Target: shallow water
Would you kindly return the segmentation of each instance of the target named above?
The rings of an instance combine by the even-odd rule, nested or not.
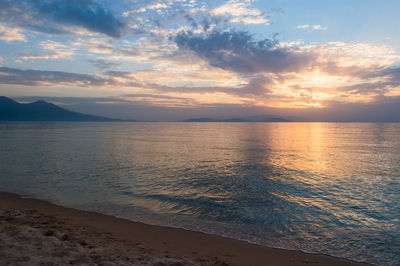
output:
[[[69,206],[101,212],[153,224],[173,226],[222,235],[270,246],[325,254],[383,265],[400,265],[400,124],[364,123],[78,123],[47,123],[0,123],[0,190],[28,195]]]

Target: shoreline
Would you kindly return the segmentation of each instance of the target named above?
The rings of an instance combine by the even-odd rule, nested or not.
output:
[[[306,265],[310,264],[323,265],[370,265],[327,255],[315,254],[267,247],[240,240],[178,228],[150,225],[98,213],[59,206],[46,201],[23,197],[16,194],[5,192],[0,192],[0,235],[6,244],[0,246],[0,262],[7,264],[25,264],[56,263],[122,265],[251,265]],[[22,248],[29,252],[18,253],[18,248]]]

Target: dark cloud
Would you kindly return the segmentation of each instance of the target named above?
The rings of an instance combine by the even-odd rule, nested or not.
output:
[[[97,86],[109,84],[112,84],[112,80],[97,77],[93,75],[72,73],[57,71],[24,70],[16,69],[5,67],[0,67],[0,84],[14,84],[30,86],[33,85],[39,85],[44,82],[49,83],[58,84],[62,83],[67,84],[77,83],[81,86]]]
[[[104,34],[116,38],[121,37],[125,32],[127,27],[125,22],[119,18],[101,2],[93,0],[32,0],[10,1],[1,1],[0,6],[1,21],[38,31],[47,33],[58,34],[67,33],[66,29],[62,26],[79,26],[85,28],[90,31]]]
[[[111,11],[99,3],[91,0],[32,0],[33,5],[38,10],[40,14],[48,17],[53,21],[72,25],[81,26],[91,31],[105,34],[112,37],[121,37],[125,30],[125,23],[124,23],[113,15]]]
[[[377,96],[372,103],[350,103],[334,102],[328,103],[327,107],[321,110],[316,114],[314,114],[310,111],[304,112],[303,117],[308,117],[309,120],[314,121],[341,122],[400,122],[400,116],[398,115],[400,112],[400,97],[393,97]]]
[[[103,70],[119,66],[122,64],[111,62],[110,62],[100,59],[91,59],[86,61],[92,64],[96,67],[102,70]]]
[[[138,98],[145,97],[159,99],[169,99],[176,100],[174,99],[182,100],[186,100],[190,98],[180,97],[170,96],[166,95],[148,94],[125,94],[127,95],[122,95],[121,97]]]
[[[338,91],[345,91],[352,94],[362,95],[371,94],[382,94],[388,91],[388,88],[390,88],[392,84],[391,82],[366,82],[364,83],[347,86],[345,86],[337,88]]]
[[[389,77],[391,81],[397,84],[397,86],[400,86],[400,67],[394,67],[390,68],[386,68],[382,70],[380,74],[381,76],[383,75]]]
[[[262,76],[257,76],[250,79],[249,83],[240,89],[238,94],[240,94],[240,96],[260,96],[264,95],[265,96],[269,94],[271,92],[269,88],[270,87],[275,83],[274,80],[268,77]]]
[[[125,71],[108,71],[104,73],[106,74],[106,75],[114,77],[119,77],[126,78],[130,76],[131,72]]]
[[[222,32],[218,31],[214,31],[207,35],[200,35],[182,31],[173,39],[180,49],[188,49],[194,52],[200,57],[205,59],[213,66],[241,73],[254,73],[267,72],[274,73],[298,71],[307,66],[313,61],[314,55],[307,53],[297,51],[293,48],[286,48],[279,46],[279,42],[274,39],[266,39],[259,41],[255,40],[248,32],[228,31]]]
[[[354,94],[362,95],[363,94],[373,94],[382,95],[387,92],[392,88],[399,87],[400,85],[400,68],[393,67],[389,67],[385,68],[379,67],[375,68],[371,67],[370,68],[366,68],[364,72],[360,69],[354,71],[360,74],[358,76],[363,78],[368,81],[362,83],[348,86],[345,86],[337,88],[338,91],[345,91]],[[378,79],[377,81],[369,80],[370,79]]]
[[[126,82],[117,81],[114,77],[105,73],[101,75],[72,73],[60,71],[34,70],[30,69],[26,70],[17,69],[5,67],[0,67],[0,84],[20,85],[31,86],[48,86],[65,85],[77,87],[87,87],[111,86],[120,85],[128,87],[142,87],[146,84],[139,83],[130,78],[130,80]]]

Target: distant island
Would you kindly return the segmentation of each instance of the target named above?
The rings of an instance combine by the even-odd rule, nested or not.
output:
[[[124,121],[120,120],[98,116],[89,115],[71,111],[41,100],[30,103],[19,103],[8,97],[0,96],[0,121],[97,121],[101,122],[112,121]]]
[[[277,117],[272,117],[260,115],[261,116],[253,116],[238,118],[219,119],[209,118],[193,118],[182,121],[184,122],[290,122],[292,121],[283,118]]]

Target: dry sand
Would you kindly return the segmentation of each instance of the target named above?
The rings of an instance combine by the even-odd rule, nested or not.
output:
[[[39,200],[22,198],[18,195],[0,192],[0,265],[63,265],[67,264],[104,265],[233,265],[366,265],[347,260],[335,258],[329,256],[309,254],[297,251],[289,251],[265,247],[227,238],[179,229],[155,226],[140,223],[92,212],[82,211],[63,207]]]

